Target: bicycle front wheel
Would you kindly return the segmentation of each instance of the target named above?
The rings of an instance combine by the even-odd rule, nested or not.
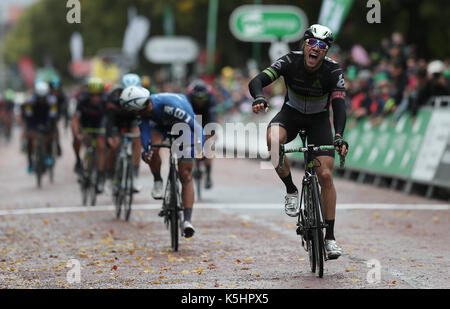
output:
[[[319,192],[318,187],[317,180],[313,180],[312,187],[312,199],[314,208],[313,211],[314,224],[313,235],[313,239],[315,255],[317,267],[316,274],[319,278],[323,278],[324,258],[324,240],[322,228],[321,211],[321,205]]]
[[[123,164],[122,159],[118,158],[115,169],[115,174],[113,180],[113,196],[115,207],[115,211],[116,219],[120,219],[121,212],[123,200],[124,196],[122,186],[123,168]]]
[[[129,159],[126,176],[124,203],[125,217],[125,221],[129,221],[130,216],[131,212],[131,208],[133,200],[133,170],[133,165],[130,157]]]
[[[171,245],[173,251],[178,251],[179,241],[179,220],[178,205],[177,194],[176,179],[176,175],[173,167],[170,174],[170,184],[169,182],[170,190],[169,213],[169,221],[171,237]]]

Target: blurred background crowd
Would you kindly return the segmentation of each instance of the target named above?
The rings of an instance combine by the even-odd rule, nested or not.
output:
[[[90,74],[104,75],[105,81],[114,84],[124,72],[122,68],[116,69],[118,51],[111,47],[123,44],[124,51],[126,38],[121,43],[128,22],[135,17],[149,17],[149,35],[190,35],[198,42],[200,51],[196,61],[178,69],[177,75],[172,66],[148,63],[143,47],[127,70],[146,76],[153,92],[184,92],[188,84],[194,79],[201,78],[213,86],[218,102],[217,110],[219,118],[223,115],[250,115],[252,100],[248,91],[248,83],[251,78],[270,64],[273,60],[265,56],[270,44],[240,42],[233,38],[228,28],[228,19],[234,9],[242,4],[276,4],[272,1],[209,1],[205,0],[155,1],[138,0],[116,1],[80,1],[82,23],[71,24],[65,21],[68,9],[63,1],[45,0],[28,0],[14,1],[4,0],[2,4],[0,27],[1,54],[0,61],[0,118],[2,126],[11,127],[10,111],[25,101],[32,88],[31,75],[36,79],[51,81],[57,79],[67,92],[68,103]],[[375,126],[385,117],[392,114],[395,121],[408,112],[414,117],[420,107],[433,103],[434,96],[445,96],[450,94],[450,58],[447,47],[438,42],[446,42],[448,31],[437,31],[446,20],[445,15],[449,12],[448,5],[441,6],[439,2],[402,1],[394,3],[383,3],[382,24],[372,24],[352,18],[356,16],[365,16],[368,9],[361,1],[346,1],[352,4],[347,17],[343,23],[335,45],[330,49],[328,56],[339,62],[344,70],[347,90],[347,111],[353,121],[348,126],[354,125],[354,121],[368,116]],[[209,12],[213,2],[217,3],[219,12],[215,26],[216,44],[212,66],[207,54],[209,50],[204,29],[210,30],[212,24],[209,18],[195,19],[202,12]],[[286,90],[281,79],[266,89],[274,107],[280,107]],[[320,1],[305,1],[301,7],[309,16],[317,16],[321,7]],[[84,42],[79,56],[74,58],[73,43],[73,33],[78,34]],[[419,13],[407,12],[406,4],[417,6]],[[299,41],[288,43],[291,50],[300,49]],[[286,1],[282,4],[299,5],[294,1]],[[316,21],[313,17],[309,17],[310,24]],[[418,24],[410,23],[415,18]],[[445,99],[441,104],[449,104]],[[174,78],[181,74],[182,78]]]

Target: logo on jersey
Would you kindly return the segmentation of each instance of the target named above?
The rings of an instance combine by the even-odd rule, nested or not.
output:
[[[278,70],[281,70],[282,64],[284,62],[286,62],[282,59],[280,59],[278,60],[271,65],[273,67]]]
[[[313,83],[312,87],[317,88],[322,88],[322,86],[319,80],[317,80]]]
[[[345,86],[345,82],[343,74],[341,74],[340,73],[339,80],[337,83],[337,87],[340,88],[344,88]]]

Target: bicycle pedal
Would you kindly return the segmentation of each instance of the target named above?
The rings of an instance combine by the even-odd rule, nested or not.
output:
[[[161,210],[158,214],[159,217],[165,217],[167,214],[166,210]]]

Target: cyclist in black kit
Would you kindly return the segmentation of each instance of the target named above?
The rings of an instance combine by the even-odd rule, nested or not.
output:
[[[293,51],[282,57],[254,78],[249,84],[249,90],[254,99],[253,110],[256,114],[263,109],[266,113],[269,108],[262,89],[283,75],[287,91],[284,104],[281,110],[270,123],[267,134],[268,147],[273,157],[278,151],[280,144],[286,144],[295,139],[301,129],[306,129],[309,144],[320,145],[327,145],[334,144],[341,155],[346,156],[348,151],[348,144],[343,140],[343,136],[346,122],[345,97],[345,83],[342,70],[339,64],[326,56],[333,41],[332,31],[324,26],[316,24],[306,30],[304,37],[301,51]],[[328,226],[326,230],[325,245],[329,259],[337,259],[343,251],[336,243],[334,235],[334,227],[336,203],[336,192],[333,181],[332,172],[334,164],[334,151],[325,151],[316,155],[321,164],[317,169],[318,178],[321,188],[321,198],[324,209],[325,220]],[[285,157],[283,172],[276,171],[286,187],[285,210],[287,215],[294,217],[299,214],[299,193],[292,180],[288,159]],[[329,108],[332,104],[335,135],[334,141],[329,116]]]
[[[201,116],[202,127],[204,128],[209,123],[216,123],[216,108],[217,102],[215,97],[213,94],[213,89],[207,84],[202,80],[196,80],[187,88],[186,95],[189,101],[192,105],[195,115]],[[212,158],[205,158],[204,161],[206,169],[206,175],[205,188],[208,189],[212,188],[211,170],[212,166]],[[214,136],[214,130],[211,134],[207,135],[206,140]]]

